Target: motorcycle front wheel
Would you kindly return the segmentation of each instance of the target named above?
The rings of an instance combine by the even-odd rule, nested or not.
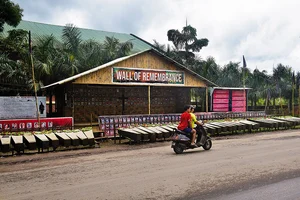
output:
[[[203,146],[204,151],[205,150],[207,150],[211,149],[212,145],[212,141],[210,139],[208,140],[207,140]]]
[[[184,150],[178,143],[174,145],[173,149],[176,154],[180,154],[183,153]]]

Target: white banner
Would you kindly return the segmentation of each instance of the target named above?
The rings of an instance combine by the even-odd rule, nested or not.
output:
[[[35,97],[32,96],[28,97],[20,97],[15,96],[17,97],[0,97],[0,119],[22,119],[37,118],[36,107]],[[38,107],[41,119],[46,117],[46,97],[38,97]]]

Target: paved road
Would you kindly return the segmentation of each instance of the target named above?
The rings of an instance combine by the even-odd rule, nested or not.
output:
[[[215,200],[259,200],[281,199],[288,200],[295,200],[300,199],[300,192],[299,188],[300,182],[300,178],[295,178],[287,180],[283,180],[279,182],[255,188],[249,189],[245,191],[242,191],[230,194],[225,194],[212,198]]]
[[[198,149],[187,151],[181,155],[174,154],[168,143],[162,143],[162,146],[135,150],[131,150],[88,155],[84,154],[72,157],[59,158],[60,152],[45,155],[57,155],[57,159],[50,159],[34,160],[32,156],[21,157],[29,161],[20,162],[16,165],[10,166],[3,157],[0,162],[0,199],[107,199],[227,199],[235,198],[240,200],[239,195],[250,195],[248,199],[255,199],[257,191],[270,191],[262,194],[267,198],[274,188],[278,189],[289,184],[291,189],[294,183],[298,184],[300,175],[300,130],[290,130],[277,132],[238,136],[233,138],[213,141],[213,148],[209,151]],[[295,189],[292,196],[279,196],[274,199],[287,199],[300,196]]]

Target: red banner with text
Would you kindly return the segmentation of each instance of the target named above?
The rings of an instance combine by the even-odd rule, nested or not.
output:
[[[69,128],[73,126],[73,118],[71,117],[60,117],[56,118],[41,118],[40,121],[40,125],[37,119],[18,119],[0,120],[0,132],[7,132],[28,131],[49,130],[56,129],[60,129]]]

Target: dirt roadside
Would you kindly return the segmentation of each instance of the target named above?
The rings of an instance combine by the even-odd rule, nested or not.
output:
[[[2,171],[0,175],[0,199],[9,199],[13,200],[44,199],[54,200],[63,199],[114,199],[186,199],[198,199],[204,195],[211,196],[216,190],[221,193],[254,187],[260,184],[266,184],[293,176],[298,176],[297,171],[300,165],[299,150],[300,130],[281,131],[242,135],[218,138],[214,138],[212,150],[208,151],[201,149],[188,150],[181,155],[175,155],[170,146],[170,142],[166,142],[138,145],[114,145],[102,148],[81,150],[2,158],[0,166]]]
[[[161,141],[154,143],[129,144],[128,143],[114,144],[114,141],[108,140],[100,144],[100,148],[99,146],[88,148],[82,149],[84,148],[78,149],[68,149],[59,151],[51,152],[53,151],[48,152],[38,153],[34,152],[17,155],[11,156],[11,154],[6,154],[0,157],[0,173],[5,172],[10,172],[23,170],[42,167],[47,166],[51,163],[51,165],[61,165],[69,163],[69,159],[73,160],[79,157],[86,156],[94,155],[103,154],[110,152],[115,152],[137,150],[147,148],[152,148],[161,146],[170,145],[170,141]]]
[[[113,140],[108,140],[106,141],[100,142],[100,147],[96,145],[96,147],[83,149],[70,149],[52,152],[52,151],[48,152],[38,153],[34,152],[11,156],[10,154],[5,154],[4,156],[0,156],[0,173],[5,172],[10,172],[42,167],[49,166],[49,162],[52,165],[61,165],[69,163],[69,159],[73,160],[79,157],[84,156],[103,154],[110,152],[131,151],[142,149],[159,147],[164,146],[168,146],[171,142],[170,140],[162,141],[158,141],[154,143],[149,143],[149,142],[137,144],[130,144],[126,142],[119,144],[118,141],[115,145]],[[244,138],[251,137],[255,135],[266,135],[274,133],[272,132],[266,132],[262,133],[257,133],[234,135],[220,136],[216,136],[211,139],[214,140],[222,140]]]

